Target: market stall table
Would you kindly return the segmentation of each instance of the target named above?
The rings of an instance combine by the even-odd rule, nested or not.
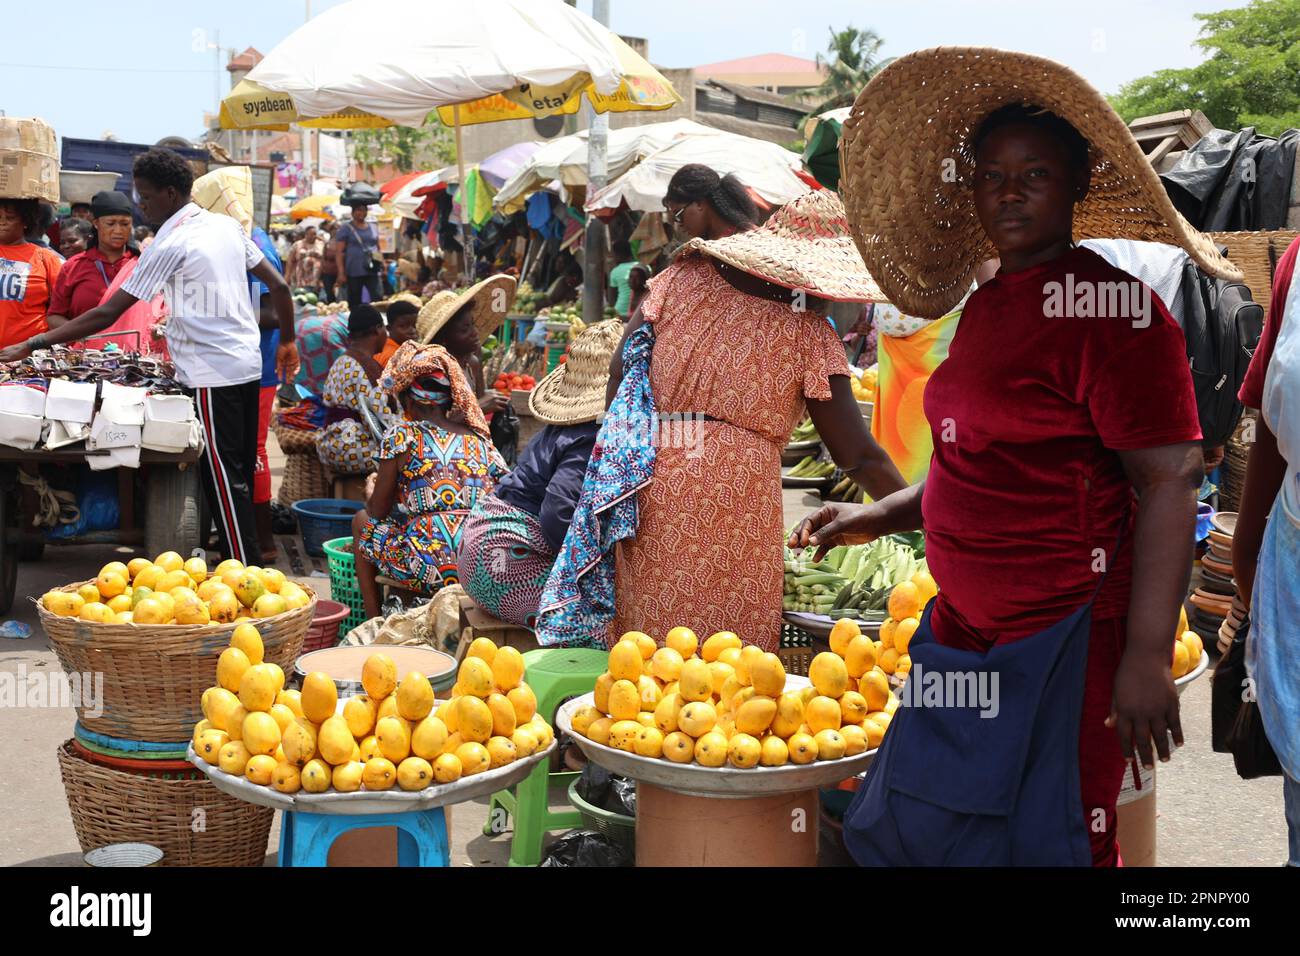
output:
[[[137,517],[133,484],[136,469],[118,468],[119,531],[93,532],[72,540],[80,542],[103,542],[138,545],[155,554],[172,549],[186,555],[207,544],[202,535],[204,506],[197,450],[191,448],[177,454],[141,449],[139,471],[143,473],[145,510],[142,526]],[[104,452],[89,451],[83,447],[27,450],[0,445],[0,527],[5,530],[0,536],[0,614],[9,612],[16,589],[18,560],[37,560],[43,552],[44,539],[24,540],[24,531],[32,526],[27,511],[31,506],[18,479],[19,464],[31,467],[79,465]]]
[[[845,758],[802,765],[740,769],[728,767],[712,768],[644,757],[596,743],[572,731],[572,717],[579,709],[594,704],[593,693],[568,701],[557,714],[556,731],[569,734],[590,760],[610,771],[637,780],[637,819],[636,860],[638,866],[817,866],[819,791],[865,772],[874,758],[876,750]],[[806,678],[787,676],[787,689],[808,686]]]

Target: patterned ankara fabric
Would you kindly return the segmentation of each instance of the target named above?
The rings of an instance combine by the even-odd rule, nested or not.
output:
[[[346,419],[329,424],[321,432],[317,447],[321,462],[334,473],[349,475],[365,474],[376,469],[375,460],[380,444],[360,420]],[[360,363],[349,355],[343,355],[336,360],[325,383],[323,398],[326,405],[336,408],[344,408],[359,413],[361,400],[364,395],[372,409],[382,408],[387,398],[387,392],[379,385],[370,383]]]
[[[383,460],[400,459],[396,505],[386,519],[371,518],[363,527],[356,546],[385,575],[403,582],[412,582],[425,594],[458,581],[458,557],[464,521],[480,499],[488,494],[507,469],[490,441],[477,435],[450,432],[429,423],[401,419],[384,436],[378,457]]]

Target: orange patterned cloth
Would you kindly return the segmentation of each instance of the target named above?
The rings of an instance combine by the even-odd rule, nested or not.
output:
[[[628,629],[644,631],[660,642],[672,626],[688,625],[703,637],[724,629],[774,652],[779,643],[782,608],[782,505],[779,453],[804,412],[804,398],[830,399],[830,376],[850,374],[843,347],[824,316],[745,294],[730,286],[703,255],[688,255],[651,281],[641,309],[656,333],[651,366],[651,385],[658,413],[697,413],[721,420],[704,422],[702,440],[679,447],[657,447],[653,482],[638,494],[639,522],[636,538],[619,544],[616,579],[617,615],[610,629],[611,642]]]

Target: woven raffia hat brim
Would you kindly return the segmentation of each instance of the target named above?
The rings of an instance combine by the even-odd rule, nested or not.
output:
[[[442,291],[436,294],[424,305],[417,317],[416,334],[419,341],[427,345],[463,305],[473,299],[474,322],[480,338],[484,340],[502,326],[515,299],[517,280],[512,276],[500,274],[490,277],[461,292]]]
[[[418,308],[422,308],[423,302],[420,297],[412,293],[403,292],[394,295],[388,298],[382,299],[372,303],[374,307],[383,311],[398,302],[406,302],[412,304]]]
[[[1174,209],[1157,175],[1129,130],[1105,99],[1073,70],[1048,59],[989,48],[941,47],[908,54],[883,69],[861,92],[843,126],[840,143],[841,189],[851,232],[865,264],[889,301],[906,313],[932,319],[944,315],[961,300],[979,263],[998,256],[977,218],[972,191],[974,162],[969,142],[987,115],[1006,104],[1021,103],[1043,107],[1067,120],[1089,141],[1092,175],[1089,193],[1074,209],[1074,239],[1119,238],[1180,245],[1205,271],[1222,278],[1241,279],[1241,273]]]
[[[529,398],[529,409],[536,418],[547,424],[570,425],[593,421],[605,410],[605,395],[611,360],[624,331],[624,323],[617,318],[592,325],[574,338],[569,347],[568,358],[534,387]]]
[[[774,284],[793,290],[802,290],[822,298],[837,301],[887,301],[870,274],[850,235],[844,205],[832,191],[814,189],[780,208],[760,227],[716,240],[692,239],[677,253],[701,252]]]

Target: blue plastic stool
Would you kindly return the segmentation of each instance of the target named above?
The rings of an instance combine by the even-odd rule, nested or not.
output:
[[[355,815],[318,814],[307,812],[282,811],[278,863],[279,867],[326,867],[330,847],[341,834],[354,830],[378,827],[396,827],[398,864],[402,867],[445,867],[450,865],[448,837],[443,807],[436,807],[424,811]]]

